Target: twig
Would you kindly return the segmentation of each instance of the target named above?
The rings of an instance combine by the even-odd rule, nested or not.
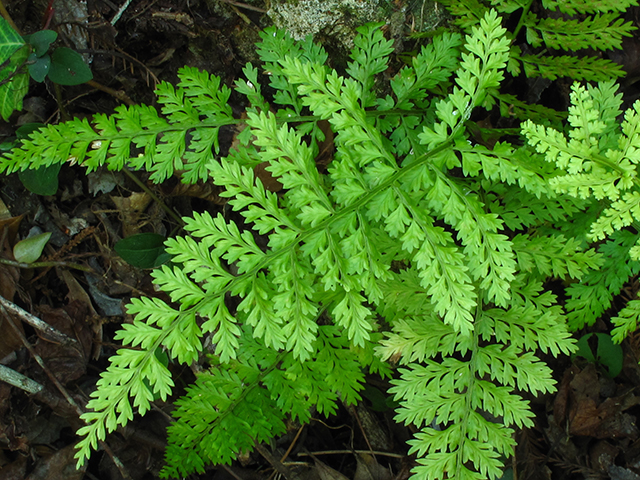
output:
[[[284,463],[287,458],[290,454],[299,438],[305,426],[306,425],[302,425],[298,430],[293,440],[290,444],[287,450],[282,457],[281,456],[280,462]],[[275,471],[269,476],[268,480],[272,480],[274,476],[275,476],[277,472]]]
[[[1,296],[0,297],[0,305],[7,318],[9,318],[11,313],[33,327],[43,332],[52,340],[59,342],[64,345],[71,345],[77,348],[78,342],[74,339],[69,337],[35,316],[24,310],[18,306]]]
[[[229,466],[223,464],[222,467],[232,476],[237,480],[244,480],[236,474]]]
[[[116,26],[115,25],[120,18],[124,12],[129,6],[132,0],[126,0],[125,2],[119,9],[114,16],[110,22],[112,26]]]
[[[355,419],[363,435],[364,439],[369,449],[371,453],[373,450],[368,438],[368,436],[365,430],[362,425],[361,421],[357,412],[356,408],[352,406],[351,408],[350,406],[350,412]]]
[[[300,436],[305,426],[306,425],[302,425],[298,430],[295,437],[289,446],[287,450],[281,458],[280,461],[283,463],[290,454],[293,449],[293,448]]]
[[[0,364],[0,381],[3,381],[15,387],[22,389],[31,394],[37,394],[44,388],[41,384],[27,377],[4,365]]]
[[[256,449],[271,465],[276,471],[288,480],[294,480],[294,475],[288,467],[284,465],[267,450],[263,445],[256,441]]]
[[[360,454],[375,455],[390,457],[395,458],[404,458],[408,455],[399,454],[388,452],[365,450],[325,450],[327,451],[307,452],[300,452],[295,455],[300,456],[317,456],[322,455],[345,454],[351,454],[356,453]]]
[[[250,10],[262,13],[267,13],[267,10],[247,4],[239,2],[232,0],[221,0],[224,2],[231,5]]]
[[[61,267],[65,267],[90,273],[96,273],[92,268],[82,265],[74,263],[63,261],[46,261],[30,263],[26,263],[18,262],[6,259],[0,258],[0,263],[12,266],[19,268],[29,269],[42,268]]]
[[[125,92],[116,90],[101,84],[93,80],[88,80],[90,81],[86,82],[89,86],[107,93],[123,103],[129,106],[136,104],[128,96]]]

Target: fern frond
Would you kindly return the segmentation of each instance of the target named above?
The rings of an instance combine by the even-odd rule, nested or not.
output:
[[[150,403],[157,396],[165,401],[174,384],[169,371],[156,354],[163,347],[173,350],[173,354],[181,360],[190,363],[198,357],[198,338],[201,334],[192,311],[177,312],[160,299],[133,299],[128,308],[129,313],[136,315],[134,323],[125,327],[117,336],[125,345],[142,346],[145,350],[120,349],[111,359],[110,365],[98,381],[98,389],[93,392],[87,406],[89,410],[81,417],[88,424],[78,430],[78,435],[85,437],[78,442],[76,456],[79,466],[88,458],[91,450],[95,450],[99,441],[104,439],[106,434],[133,419],[133,407],[142,415],[150,409]],[[186,343],[187,348],[175,348],[182,339]]]
[[[261,351],[262,357],[243,358],[243,363],[223,364],[199,375],[195,383],[188,387],[186,395],[176,402],[177,409],[172,413],[177,420],[168,429],[168,447],[166,453],[167,463],[161,473],[162,478],[181,477],[196,472],[203,473],[208,464],[229,464],[242,450],[251,451],[256,441],[263,442],[285,432],[284,415],[267,390],[261,387],[260,382],[267,373],[274,368],[280,358],[273,350]]]
[[[517,332],[521,312],[513,312],[511,325],[501,327],[498,312],[508,313],[498,309],[484,311],[476,321],[476,333],[465,339],[455,338],[455,332],[443,324],[438,328],[434,317],[426,322],[412,319],[395,323],[394,330],[382,344],[379,351],[384,357],[401,356],[401,362],[408,363],[408,369],[401,369],[401,377],[393,381],[394,387],[390,390],[401,403],[397,419],[418,426],[420,430],[410,442],[412,451],[422,457],[413,471],[418,478],[434,479],[451,478],[497,478],[502,475],[498,458],[500,454],[509,454],[514,445],[509,426],[523,427],[531,424],[531,413],[526,402],[508,387],[517,385],[521,389],[533,392],[553,390],[554,381],[551,376],[551,370],[529,352],[523,352],[523,347],[537,349],[535,340],[526,345],[521,342],[503,348],[499,344],[479,345],[480,338],[490,339],[494,330],[505,342],[509,342],[509,332],[516,332],[513,338],[524,338],[533,333],[533,329],[522,337]],[[561,317],[557,314],[545,325],[538,325],[534,319],[529,325],[519,325],[524,329],[534,328],[541,340],[553,351],[571,351],[573,347]],[[449,356],[454,350],[462,355],[471,354],[471,362],[463,361]],[[425,358],[443,354],[448,353],[442,360],[436,361]],[[487,374],[501,386],[481,378]],[[555,327],[551,333],[546,330],[551,326]],[[420,360],[421,364],[411,362]]]
[[[379,28],[382,24],[369,24],[358,29],[359,34],[354,40],[355,47],[352,49],[351,56],[352,60],[345,71],[355,80],[361,83],[361,90],[363,93],[362,106],[366,108],[374,105],[375,101],[377,97],[374,91],[374,76],[386,70],[387,66],[386,60],[393,50],[393,41],[385,39],[383,33]]]
[[[629,334],[634,333],[637,329],[639,321],[640,309],[640,300],[635,299],[628,302],[626,306],[615,316],[610,319],[614,327],[611,333],[612,340],[616,343],[621,343]]]
[[[602,0],[590,1],[592,0],[542,0],[542,5],[546,8],[553,11],[557,10],[563,13],[571,15],[582,13],[613,12],[625,12],[629,7],[638,5],[637,0],[624,0],[620,1]]]
[[[381,101],[380,110],[389,110],[393,108],[408,110],[415,108],[423,108],[427,106],[425,100],[429,90],[433,90],[438,85],[447,81],[458,66],[459,49],[462,45],[462,38],[459,34],[451,33],[446,33],[433,39],[432,43],[422,47],[421,52],[413,58],[411,67],[406,66],[391,80],[390,85],[397,99],[385,99],[384,109]]]
[[[126,166],[145,169],[151,172],[151,180],[161,182],[179,170],[183,172],[183,181],[189,183],[208,179],[206,164],[210,162],[213,151],[218,152],[218,131],[221,126],[236,123],[227,101],[231,92],[227,86],[220,86],[220,79],[199,72],[195,69],[185,67],[179,73],[181,81],[176,88],[164,82],[157,87],[158,100],[167,119],[160,117],[155,109],[147,106],[118,107],[113,115],[108,116],[100,114],[93,117],[93,126],[86,120],[77,119],[57,126],[49,126],[32,134],[20,147],[0,157],[0,172],[10,172],[68,162],[83,164],[91,171],[105,164],[111,169],[118,170]],[[191,141],[187,143],[187,134],[191,135]]]
[[[585,56],[580,57],[576,56],[545,56],[523,55],[517,58],[522,62],[526,76],[531,78],[539,76],[551,80],[555,80],[560,77],[568,77],[577,80],[593,81],[600,82],[624,76],[625,74],[620,65],[607,59]]]
[[[498,93],[494,96],[499,103],[500,112],[503,117],[514,117],[523,121],[529,119],[536,122],[541,121],[547,121],[554,123],[566,118],[566,113],[555,110],[541,105],[533,104],[529,104],[518,99],[516,96],[502,93]]]
[[[539,19],[530,12],[525,23],[527,30],[527,37],[530,44],[534,47],[540,47],[543,41],[548,48],[575,51],[588,48],[600,50],[617,49],[621,48],[622,38],[632,36],[631,32],[636,29],[631,22],[625,22],[615,13],[606,13],[598,14],[578,20],[574,19],[551,18]]]
[[[592,249],[585,252],[580,251],[580,242],[575,239],[567,239],[562,236],[547,236],[530,238],[524,235],[518,235],[512,241],[517,258],[519,270],[526,273],[534,271],[545,277],[553,276],[559,278],[564,278],[568,276],[573,279],[580,279],[592,269],[597,269],[601,264],[601,257]]]
[[[470,31],[471,28],[478,25],[489,9],[485,4],[478,0],[467,0],[463,1],[445,0],[441,2],[453,16],[453,20],[455,24],[465,31]]]
[[[568,324],[572,330],[577,330],[586,325],[593,325],[598,318],[610,307],[613,296],[618,295],[627,281],[633,276],[640,272],[640,262],[630,260],[629,253],[640,237],[626,230],[621,230],[613,233],[597,250],[602,254],[603,263],[599,270],[593,271],[584,277],[580,283],[573,284],[566,290],[570,298],[566,303]]]

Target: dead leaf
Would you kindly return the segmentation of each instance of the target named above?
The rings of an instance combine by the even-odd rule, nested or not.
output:
[[[616,438],[637,438],[640,433],[635,424],[635,417],[623,412],[631,407],[640,403],[640,399],[631,393],[628,393],[601,401],[600,394],[600,383],[595,365],[589,363],[583,370],[577,373],[570,383],[571,390],[569,411],[568,415],[570,435],[592,436],[599,439]]]
[[[361,403],[354,408],[348,408],[349,412],[356,418],[357,423],[361,426],[363,433],[367,439],[371,449],[379,451],[384,451],[388,452],[393,451],[393,446],[389,435],[377,416],[364,405]]]
[[[13,248],[17,240],[18,231],[23,215],[16,217],[7,217],[8,211],[2,202],[0,206],[0,257],[14,261]],[[18,267],[0,263],[0,295],[9,301],[13,301],[16,291],[16,286],[20,278],[20,271]],[[4,358],[11,353],[22,346],[22,342],[20,337],[4,318],[0,313],[0,331],[3,332],[0,338],[0,359]],[[20,331],[24,333],[21,322],[14,322]]]
[[[99,358],[102,348],[103,330],[101,321],[94,321],[94,319],[99,319],[100,317],[94,308],[90,298],[88,294],[72,274],[72,273],[64,269],[57,269],[58,275],[62,277],[69,290],[67,294],[68,306],[67,311],[71,314],[68,308],[79,308],[84,309],[86,313],[84,319],[90,323],[95,339],[93,352],[91,358],[95,360]],[[76,319],[81,318],[76,314],[71,316]]]
[[[151,197],[145,192],[133,192],[129,197],[109,196],[120,213],[122,220],[123,236],[126,237],[138,233],[142,225],[140,225],[140,217],[151,202]]]
[[[626,468],[614,465],[611,465],[608,469],[607,474],[608,472],[610,480],[640,480],[640,476],[634,472]]]
[[[39,460],[31,474],[25,480],[49,480],[53,479],[80,480],[84,477],[87,463],[76,471],[76,462],[74,458],[75,450],[75,444],[71,444],[66,447],[47,457]]]
[[[313,457],[315,464],[315,468],[320,480],[350,480],[346,476],[334,469],[330,467],[315,457]]]
[[[63,308],[53,308],[43,304],[39,309],[39,317],[44,321],[69,337],[77,339],[81,347],[77,350],[71,347],[54,343],[44,339],[40,339],[35,346],[35,350],[43,359],[46,365],[63,385],[80,377],[85,373],[92,346],[93,335],[88,324],[81,320],[87,312],[74,311],[74,315],[77,315],[78,320],[74,320]],[[80,304],[75,303],[74,307],[82,308]]]
[[[262,162],[254,167],[254,173],[257,178],[259,178],[262,183],[267,190],[271,192],[278,192],[283,189],[283,185],[273,176],[271,172],[266,169],[270,164],[267,162]]]
[[[4,480],[23,480],[26,474],[27,466],[27,462],[28,456],[18,455],[14,461],[0,468],[0,477]]]
[[[221,188],[211,184],[198,182],[200,183],[192,184],[178,183],[169,194],[169,196],[184,196],[197,198],[206,200],[216,204],[222,205],[227,203],[228,199],[220,197]]]
[[[375,456],[368,454],[356,453],[357,468],[353,480],[391,480],[393,477],[392,473],[386,468],[379,464]]]

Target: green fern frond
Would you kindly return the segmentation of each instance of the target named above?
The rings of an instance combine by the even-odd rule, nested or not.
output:
[[[555,0],[542,0],[542,5],[546,8],[555,11],[557,10],[563,13],[571,15],[582,13],[613,12],[623,12],[632,6],[637,6],[637,0],[624,0],[620,1],[604,0],[563,0],[559,1]]]
[[[625,283],[640,272],[640,262],[632,261],[629,253],[640,238],[639,235],[626,230],[615,231],[597,250],[602,254],[603,263],[599,270],[591,272],[583,278],[581,282],[571,285],[567,290],[569,297],[567,304],[567,315],[569,327],[573,330],[577,330],[587,325],[593,325],[596,321],[611,305],[612,298],[620,293]]]
[[[631,32],[636,29],[631,22],[625,22],[619,18],[617,13],[604,13],[578,20],[574,19],[551,18],[539,19],[530,12],[524,24],[527,29],[527,40],[534,47],[539,47],[544,43],[548,48],[575,51],[588,48],[593,48],[599,50],[617,49],[621,48],[622,38],[632,36]]]
[[[586,56],[581,57],[575,56],[545,56],[523,55],[517,58],[522,62],[525,73],[527,77],[535,77],[539,76],[551,80],[555,80],[561,77],[567,77],[577,80],[581,80],[601,82],[624,76],[625,74],[620,65],[607,59],[603,59]]]
[[[611,333],[612,340],[616,343],[620,344],[628,335],[635,332],[638,327],[640,311],[640,300],[630,300],[625,307],[615,316],[610,319],[614,327]]]
[[[607,50],[613,48],[621,48],[623,37],[629,37],[635,28],[631,22],[625,22],[618,14],[637,4],[637,0],[631,0],[618,3],[606,0],[593,2],[581,0],[562,1],[546,0],[542,2],[542,6],[551,11],[558,11],[566,15],[592,14],[585,18],[559,18],[555,15],[542,17],[544,11],[535,14],[531,12],[532,1],[528,0],[491,0],[490,4],[506,18],[510,15],[520,15],[514,31],[511,35],[516,38],[521,28],[526,28],[526,40],[534,48],[557,49],[575,51],[585,49]],[[544,51],[537,54],[523,55],[520,46],[513,45],[508,71],[517,77],[523,69],[527,78],[540,76],[553,80],[565,76],[578,80],[604,81],[624,75],[621,66],[609,60],[588,56],[550,56]],[[458,1],[446,0],[444,4],[453,16],[452,22],[467,32],[478,24],[487,10],[486,2],[480,2],[476,0],[462,0]]]
[[[207,165],[213,157],[213,152],[219,153],[218,132],[221,126],[237,123],[227,102],[230,94],[229,87],[221,86],[218,78],[200,72],[196,69],[185,67],[179,72],[180,82],[177,87],[162,82],[157,88],[158,100],[167,119],[160,117],[155,109],[147,106],[117,107],[115,113],[110,116],[99,114],[93,117],[93,126],[86,120],[76,119],[55,127],[49,126],[32,134],[20,147],[0,157],[0,172],[10,173],[28,168],[35,168],[68,162],[85,165],[90,172],[105,164],[112,170],[119,170],[126,166],[136,169],[144,168],[151,173],[150,179],[158,183],[164,181],[176,171],[182,171],[183,182],[191,183],[208,178]],[[187,134],[192,137],[187,143]]]

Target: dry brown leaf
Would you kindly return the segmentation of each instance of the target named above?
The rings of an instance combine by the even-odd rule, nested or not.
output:
[[[25,480],[49,480],[53,479],[76,480],[80,480],[84,477],[87,464],[76,471],[76,462],[74,458],[75,450],[75,444],[71,444],[66,447],[47,457],[39,460],[31,474]]]
[[[23,455],[18,455],[14,461],[0,468],[0,477],[4,480],[23,480],[25,477],[27,469],[27,463],[28,457]]]
[[[5,203],[0,198],[0,220],[5,220],[11,218],[11,214]]]
[[[98,319],[99,315],[94,308],[89,295],[76,279],[70,271],[62,269],[57,269],[59,276],[61,276],[68,288],[67,299],[69,305],[73,304],[82,305],[88,313],[85,320]],[[99,359],[102,348],[103,330],[101,321],[91,321],[90,323],[95,339],[93,352],[91,357],[95,360]]]
[[[129,197],[109,196],[120,213],[122,220],[123,236],[126,237],[138,233],[140,228],[140,217],[151,202],[151,197],[145,192],[133,192]]]
[[[588,364],[582,371],[578,372],[570,382],[571,392],[568,418],[569,422],[569,435],[591,436],[599,439],[614,438],[638,438],[640,432],[635,424],[635,417],[623,412],[640,403],[640,399],[631,393],[621,395],[602,400],[598,373],[594,364]]]
[[[269,162],[263,162],[254,167],[254,173],[257,178],[259,178],[266,189],[271,192],[278,192],[283,189],[283,185],[273,176],[271,172],[265,169],[269,166]]]
[[[350,480],[346,476],[334,469],[330,467],[321,461],[314,457],[313,457],[315,464],[315,469],[320,479],[321,480]]]
[[[36,351],[45,362],[47,366],[63,385],[80,377],[85,373],[92,346],[93,335],[89,326],[83,319],[87,313],[86,307],[81,304],[75,302],[64,309],[50,307],[44,304],[39,307],[41,319],[59,331],[79,342],[80,348],[76,349],[49,341],[45,338],[39,340],[35,347]],[[72,312],[74,319],[66,310],[67,308]]]
[[[200,183],[192,184],[178,183],[173,189],[169,195],[170,196],[185,196],[203,199],[221,205],[227,203],[228,199],[220,197],[221,187],[207,183]]]
[[[391,480],[393,477],[392,473],[386,468],[379,464],[374,456],[369,454],[356,453],[357,468],[354,476],[354,480]]]

